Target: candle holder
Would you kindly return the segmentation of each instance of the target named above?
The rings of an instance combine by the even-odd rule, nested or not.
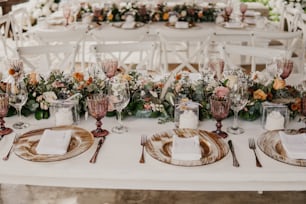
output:
[[[189,100],[187,101],[182,100],[177,105],[176,103],[174,116],[175,124],[176,128],[187,128],[196,129],[198,128],[199,118],[199,104]]]
[[[50,107],[51,117],[54,121],[55,126],[68,125],[70,125],[77,124],[80,118],[79,117],[79,110],[78,112],[79,107],[78,106],[79,104],[77,99],[72,99],[74,100],[56,100],[51,102]]]
[[[262,102],[262,125],[263,129],[268,130],[275,130],[286,129],[289,121],[289,111],[286,105],[280,104],[276,104],[268,102],[264,102],[263,104]]]

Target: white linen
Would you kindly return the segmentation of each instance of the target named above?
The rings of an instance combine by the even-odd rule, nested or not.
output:
[[[184,29],[190,28],[189,27],[188,22],[183,22],[179,21],[175,23],[175,28]]]
[[[306,135],[304,132],[303,134],[289,135],[282,131],[280,131],[279,134],[282,144],[288,156],[289,157],[295,159],[306,159]]]
[[[71,139],[71,130],[67,130],[59,131],[58,130],[54,131],[55,130],[46,129],[41,137],[41,138],[36,148],[37,153],[40,154],[55,154],[62,155],[66,153]]]
[[[199,140],[199,136],[196,136],[188,138],[183,138],[176,136],[178,135],[173,135],[172,155],[172,159],[179,160],[199,160],[201,157],[201,152]]]

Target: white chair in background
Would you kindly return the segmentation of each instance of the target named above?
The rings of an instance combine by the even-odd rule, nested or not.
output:
[[[285,56],[286,52],[285,50],[269,48],[257,47],[250,46],[234,45],[227,44],[222,48],[224,49],[225,57],[226,57],[225,62],[229,67],[234,67],[238,65],[234,63],[227,57],[234,54],[242,56],[250,56],[252,60],[251,61],[251,73],[254,73],[256,70],[256,62],[253,57],[258,57],[263,58],[268,62],[267,60],[272,60],[280,56]]]
[[[268,31],[270,32],[262,31],[254,31],[253,34],[252,45],[256,47],[271,47],[277,49],[285,50],[287,52],[285,57],[289,57],[293,59],[294,63],[295,71],[300,72],[303,66],[304,57],[305,51],[304,44],[302,38],[303,33],[300,31],[293,32],[275,31]],[[274,45],[270,43],[272,42],[276,42]]]
[[[11,26],[12,30],[13,38],[16,43],[16,47],[28,45],[33,45],[33,41],[30,41],[31,37],[28,32],[29,31],[33,28],[32,27],[31,18],[26,8],[25,8],[22,7],[15,10],[14,10],[9,13],[10,17]]]
[[[54,30],[50,31],[38,30],[32,32],[33,39],[37,40],[40,45],[78,45],[80,49],[79,50],[76,57],[76,61],[80,62],[82,71],[85,67],[85,41],[88,29],[84,27],[81,28],[77,28],[73,30]]]
[[[136,42],[126,43],[100,44],[92,45],[91,50],[95,57],[97,62],[101,62],[105,59],[113,59],[118,61],[118,66],[128,70],[132,69],[134,64],[136,65],[136,70],[155,71],[153,65],[153,61],[156,49],[156,42],[145,41],[147,42]],[[134,56],[137,55],[137,57]]]
[[[64,71],[66,73],[73,73],[75,66],[75,58],[78,51],[78,45],[40,45],[36,46],[18,47],[17,52],[20,59],[23,60],[26,72],[35,71],[42,73],[50,72],[51,70],[56,69]]]
[[[173,63],[173,64],[177,65],[172,72],[176,73],[185,68],[186,68],[192,72],[198,72],[198,69],[202,61],[201,58],[204,54],[205,44],[210,41],[210,37],[212,33],[211,30],[180,30],[179,32],[175,29],[159,29],[158,34],[161,46],[161,53],[162,65],[164,72],[167,72],[169,65]],[[170,60],[170,58],[171,57],[174,59]]]
[[[0,59],[7,58],[8,58],[9,54],[8,52],[13,50],[13,49],[10,44],[9,32],[10,24],[10,19],[8,14],[0,16],[0,36],[1,46],[0,55]]]

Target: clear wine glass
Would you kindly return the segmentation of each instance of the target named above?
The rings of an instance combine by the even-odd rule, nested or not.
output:
[[[104,118],[108,110],[108,96],[104,94],[96,94],[87,97],[86,101],[88,108],[89,112],[96,120],[96,124],[97,128],[96,129],[91,131],[95,138],[96,137],[103,137],[109,134],[110,133],[106,130],[101,128],[102,126],[102,121],[101,123],[102,118]]]
[[[4,126],[5,123],[4,118],[7,114],[9,107],[9,98],[7,94],[1,93],[0,94],[0,135],[6,135],[11,133],[12,131],[12,129]]]
[[[229,96],[231,100],[231,109],[233,110],[234,114],[234,120],[232,126],[227,128],[227,132],[231,133],[236,135],[244,133],[244,129],[240,127],[239,128],[238,119],[238,115],[239,111],[243,109],[247,103],[248,101],[248,96],[249,98],[248,92],[247,85],[243,83],[239,82],[233,86],[233,87],[230,92],[230,94]]]
[[[211,132],[216,133],[216,134],[223,138],[225,138],[229,135],[227,133],[221,130],[222,126],[222,120],[228,116],[229,111],[231,104],[231,100],[227,97],[220,97],[213,95],[212,95],[210,99],[210,104],[212,116],[217,120],[216,127],[218,128],[214,131]]]
[[[127,127],[123,125],[122,120],[122,110],[128,105],[130,98],[129,86],[127,81],[119,78],[115,77],[109,80],[109,96],[110,106],[112,106],[117,112],[118,121],[118,125],[112,128],[112,131],[116,133],[123,133],[128,131]]]
[[[8,94],[9,98],[9,104],[15,108],[17,112],[19,120],[19,121],[13,124],[13,128],[18,129],[23,129],[28,127],[30,125],[27,123],[22,121],[21,116],[21,110],[27,101],[28,97],[28,93],[26,85],[22,77],[18,78],[16,78],[10,81],[11,82],[7,84],[7,88],[6,93]]]

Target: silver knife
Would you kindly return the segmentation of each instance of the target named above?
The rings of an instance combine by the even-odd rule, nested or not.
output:
[[[99,152],[101,147],[102,147],[103,142],[104,144],[105,137],[101,137],[101,138],[98,143],[96,150],[94,154],[90,160],[90,163],[95,163]]]
[[[228,143],[230,150],[232,154],[233,160],[233,166],[238,167],[240,166],[235,154],[234,147],[231,140],[229,140]]]

